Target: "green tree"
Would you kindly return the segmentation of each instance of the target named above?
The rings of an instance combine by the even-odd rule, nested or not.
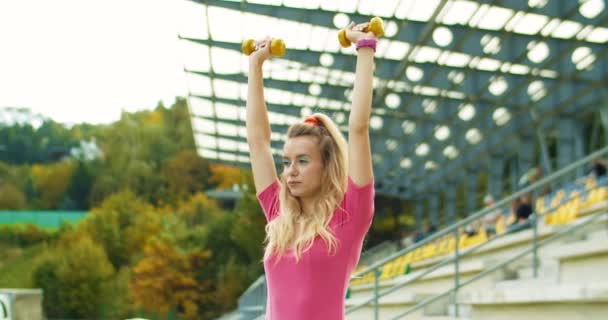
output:
[[[50,255],[39,264],[35,270],[33,276],[34,285],[43,289],[45,293],[45,300],[43,304],[47,316],[59,318],[77,318],[100,319],[101,306],[105,296],[112,293],[103,291],[103,284],[110,279],[114,273],[114,269],[110,263],[104,249],[85,234],[81,233],[69,233],[63,235],[61,243],[54,254]]]
[[[198,192],[202,192],[210,187],[210,170],[208,162],[193,151],[184,149],[180,151],[174,156],[168,160],[162,170],[162,178],[167,187],[168,195],[173,198],[174,202],[181,200],[193,195]]]
[[[71,177],[73,173],[74,167],[72,163],[68,161],[59,162],[47,165],[41,165],[37,164],[32,166],[32,174],[34,178],[34,184],[36,189],[40,196],[40,202],[43,208],[48,209],[58,209],[66,194]]]
[[[0,126],[0,140],[6,151],[0,153],[0,161],[4,161],[13,164],[23,164],[46,163],[58,160],[64,155],[69,153],[70,148],[77,145],[77,139],[73,138],[71,132],[62,124],[47,119],[42,122],[41,127],[35,128],[30,123],[22,124],[15,124],[11,126]],[[22,111],[27,116],[28,112]]]
[[[93,183],[94,177],[92,171],[83,160],[78,160],[71,177],[66,196],[74,202],[74,209],[81,210],[85,210],[89,208],[89,197]]]
[[[26,198],[22,191],[12,184],[5,183],[0,185],[0,210],[16,210],[23,209],[26,205]]]
[[[153,207],[130,191],[126,190],[108,197],[99,207],[92,209],[89,215],[81,222],[82,230],[103,247],[107,253],[111,263],[117,269],[130,264],[134,256],[141,253],[147,240],[157,234],[160,230],[160,218]]]

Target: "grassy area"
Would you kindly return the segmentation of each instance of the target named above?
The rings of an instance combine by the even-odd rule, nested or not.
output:
[[[0,243],[0,288],[32,288],[33,286],[31,276],[37,260],[44,252],[46,248],[46,244],[42,243],[23,248],[8,245]]]

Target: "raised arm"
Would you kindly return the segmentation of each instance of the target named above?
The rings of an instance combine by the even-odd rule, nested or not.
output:
[[[367,47],[362,47],[357,50],[357,59],[355,75],[355,80],[352,98],[352,105],[349,118],[348,139],[349,175],[358,186],[365,185],[371,182],[373,178],[369,132],[369,127],[373,89],[374,49]],[[355,26],[353,22],[347,29],[346,35],[349,40],[354,43],[361,39],[375,39],[375,35],[370,32],[365,33],[357,30],[362,30],[368,23]]]
[[[257,43],[260,49],[252,53],[249,58],[248,93],[246,108],[246,120],[247,140],[250,151],[250,158],[256,191],[258,194],[273,182],[277,180],[277,175],[270,145],[271,139],[271,132],[263,89],[263,77],[262,70],[263,62],[270,56],[270,39],[266,39]]]

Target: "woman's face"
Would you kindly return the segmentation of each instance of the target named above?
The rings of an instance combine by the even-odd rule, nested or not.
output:
[[[314,197],[319,191],[321,187],[321,179],[323,171],[323,165],[317,138],[310,136],[299,136],[301,137],[290,138],[286,141],[283,151],[283,177],[292,195],[296,197],[303,198]]]

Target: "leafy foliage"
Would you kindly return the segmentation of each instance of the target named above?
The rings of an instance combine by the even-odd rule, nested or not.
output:
[[[265,221],[254,192],[251,176],[240,169],[222,165],[211,165],[197,154],[186,101],[178,98],[169,109],[160,103],[154,110],[122,114],[120,120],[108,125],[93,126],[84,124],[68,128],[56,123],[44,123],[37,129],[27,126],[3,128],[10,154],[27,149],[33,153],[0,161],[0,190],[0,208],[33,209],[72,209],[89,210],[88,214],[77,226],[64,225],[57,233],[49,234],[30,226],[4,235],[10,245],[27,246],[42,243],[48,244],[48,250],[31,262],[33,267],[31,284],[45,289],[44,306],[46,315],[52,318],[123,318],[136,316],[140,310],[151,316],[177,315],[181,319],[212,319],[236,307],[237,299],[251,282],[260,276]],[[233,210],[223,207],[203,193],[210,189],[228,189],[238,184],[244,191]],[[81,157],[70,158],[69,150],[82,140],[95,141],[103,156],[92,160]]]
[[[188,251],[179,250],[176,246],[167,239],[150,241],[144,249],[145,257],[133,269],[133,277],[131,281],[134,304],[149,313],[165,316],[172,310],[177,310],[180,319],[199,319],[200,307],[212,300],[209,281],[200,282],[195,279],[195,271],[210,260],[211,255],[209,251],[200,249]]]
[[[80,226],[83,233],[87,234],[104,248],[108,255],[109,260],[116,269],[130,264],[134,256],[141,252],[147,240],[157,234],[160,228],[160,218],[156,213],[154,207],[134,195],[131,191],[126,190],[108,197],[98,208],[93,209]]]
[[[40,264],[34,273],[33,278],[34,284],[44,290],[45,298],[43,302],[48,317],[81,318],[96,319],[100,318],[100,306],[104,296],[111,293],[103,291],[103,283],[109,279],[115,273],[103,248],[89,237],[80,233],[69,233],[64,236],[60,251],[50,254]]]
[[[26,197],[22,191],[12,184],[2,184],[0,187],[0,208],[5,209],[12,210],[23,209],[26,205]]]

